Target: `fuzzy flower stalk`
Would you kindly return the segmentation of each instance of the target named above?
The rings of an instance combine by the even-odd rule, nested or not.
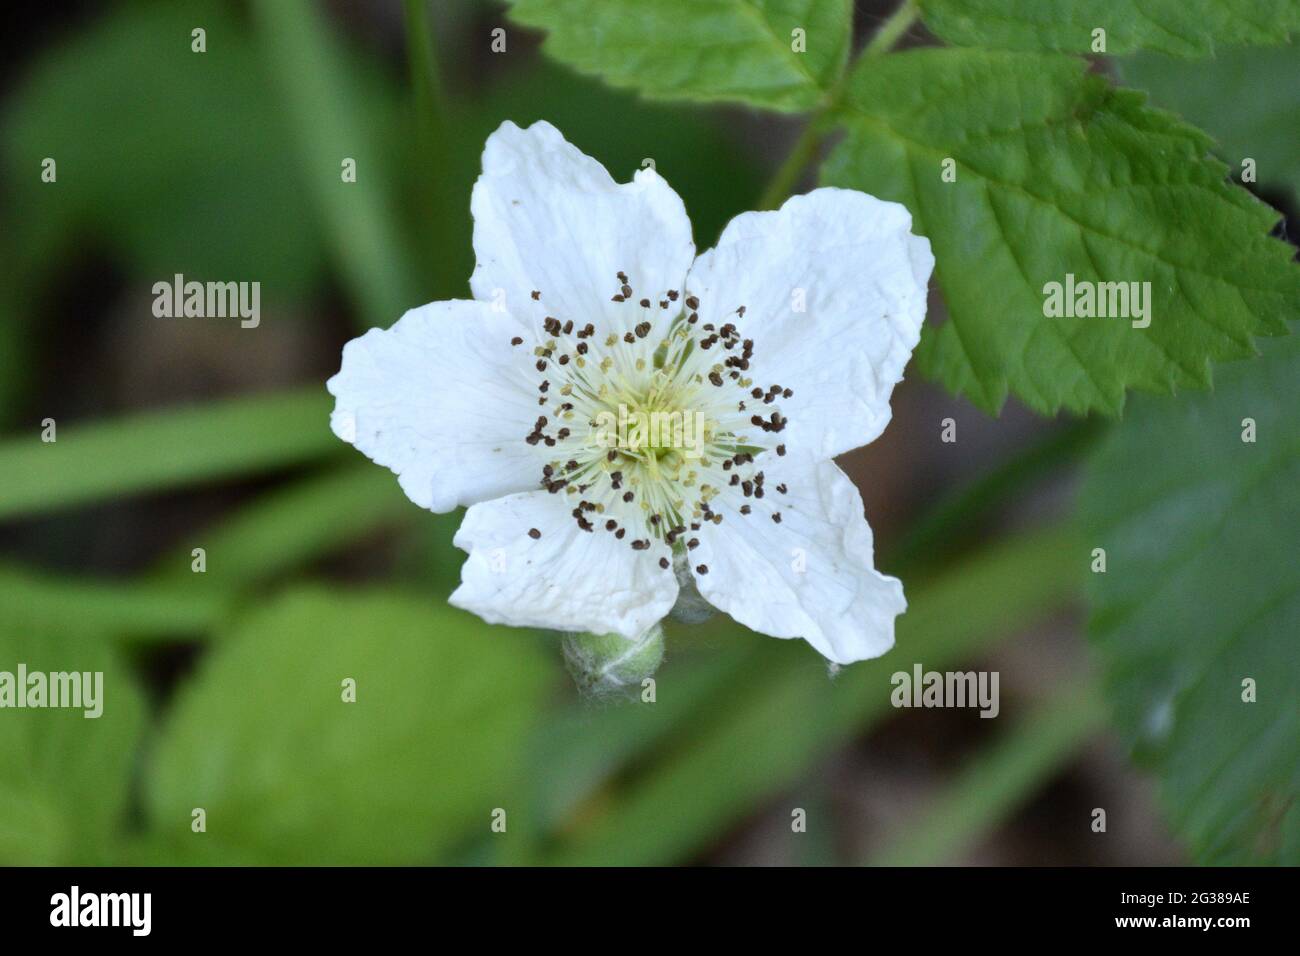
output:
[[[409,311],[387,330],[374,329],[345,345],[341,369],[327,384],[336,401],[331,423],[335,433],[393,472],[413,503],[436,512],[468,508],[454,543],[469,554],[451,602],[492,622],[569,633],[565,656],[593,681],[629,682],[663,657],[659,622],[670,614],[689,621],[716,607],[752,630],[781,638],[802,638],[837,665],[879,656],[894,644],[894,620],[906,607],[900,582],[874,570],[872,534],[857,490],[832,459],[881,435],[890,418],[890,396],[919,338],[933,258],[905,208],[852,190],[820,189],[789,199],[778,211],[745,213],[730,221],[714,248],[697,257],[683,201],[652,168],[621,184],[545,122],[523,129],[508,121],[489,137],[471,201],[476,265],[470,283],[474,299],[436,302]]]

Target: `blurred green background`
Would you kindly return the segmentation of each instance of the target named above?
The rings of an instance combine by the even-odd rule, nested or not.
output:
[[[753,206],[799,131],[798,122],[738,110],[644,103],[542,59],[537,35],[510,25],[500,3],[217,1],[189,3],[75,3],[18,12],[6,38],[0,111],[0,254],[0,669],[104,670],[106,715],[94,722],[68,711],[0,712],[0,863],[856,864],[861,863],[1122,864],[1184,862],[1153,791],[1106,723],[1082,629],[1083,548],[1070,516],[1077,461],[1106,431],[1098,422],[1042,423],[1012,404],[994,421],[913,376],[895,393],[895,420],[883,439],[842,462],[863,490],[882,570],[904,577],[910,604],[891,654],[831,676],[811,647],[752,635],[720,616],[697,628],[671,627],[654,701],[581,699],[563,668],[556,636],[490,627],[445,605],[463,556],[450,543],[460,515],[433,516],[406,501],[393,477],[329,434],[326,381],[347,339],[428,300],[466,295],[472,262],[468,200],[484,139],[501,122],[547,119],[624,181],[649,157],[685,200],[703,250],[730,217]],[[1282,209],[1295,209],[1297,57],[1285,47],[1265,75],[1289,77],[1264,109],[1240,110],[1225,79],[1261,65],[1259,50],[1192,66],[1142,57],[1119,65],[1126,79],[1224,139],[1248,139],[1273,177],[1259,191]],[[930,670],[976,667],[1001,671],[1001,718],[982,721],[974,710],[892,710],[889,676],[918,662]],[[262,283],[262,322],[153,318],[151,286],[172,276]],[[1109,807],[1109,833],[1090,831],[1092,808]],[[859,3],[860,31],[889,5]],[[956,445],[938,441],[946,417],[959,423]],[[490,52],[494,28],[507,28],[507,52]],[[40,181],[43,158],[57,160],[57,183]],[[340,182],[343,159],[356,160],[357,183]],[[340,701],[343,679],[356,680],[357,702]],[[43,420],[56,421],[58,442],[40,441]],[[206,53],[191,52],[194,28],[206,30]],[[206,572],[191,571],[193,548],[205,549]],[[206,810],[206,833],[192,831],[193,809]],[[506,833],[491,831],[495,810],[505,810]]]

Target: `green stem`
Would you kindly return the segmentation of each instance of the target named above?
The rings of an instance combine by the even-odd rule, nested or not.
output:
[[[808,164],[814,159],[822,144],[825,134],[818,121],[819,117],[814,117],[803,131],[785,160],[774,175],[758,201],[757,208],[761,210],[769,210],[777,208],[793,191]]]
[[[827,101],[810,119],[804,130],[758,200],[757,207],[762,210],[776,209],[791,194],[807,167],[816,157],[826,137],[828,128],[823,119],[836,108],[844,86],[844,79],[852,73],[851,64],[827,97]],[[875,57],[889,51],[899,42],[918,17],[919,12],[914,0],[906,0],[883,24],[859,56],[859,60]]]
[[[889,52],[909,30],[919,16],[919,8],[914,0],[907,0],[884,22],[863,50],[859,59],[868,59]]]

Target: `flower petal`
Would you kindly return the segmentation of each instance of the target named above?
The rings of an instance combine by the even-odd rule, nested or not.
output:
[[[538,122],[524,130],[508,121],[489,137],[483,155],[483,171],[474,187],[471,202],[477,263],[470,284],[479,301],[504,301],[510,311],[539,325],[546,316],[628,330],[643,321],[666,322],[676,308],[660,309],[669,289],[679,294],[694,255],[691,226],[681,199],[653,169],[640,169],[630,184],[617,184],[601,164],[573,146],[550,123]],[[627,302],[612,302],[613,295],[621,294],[620,271],[633,291]],[[637,305],[643,298],[651,303],[647,310]]]
[[[753,630],[780,638],[802,637],[833,662],[845,664],[882,655],[894,645],[894,619],[907,608],[900,581],[874,571],[872,533],[864,517],[862,499],[851,481],[832,461],[777,459],[769,465],[764,458],[764,497],[742,497],[731,490],[713,499],[713,510],[724,518],[718,525],[706,522],[696,534],[700,543],[689,555],[698,589],[709,602]],[[741,504],[751,509],[747,515],[739,512]],[[779,511],[780,523],[771,517]]]
[[[918,341],[925,314],[927,284],[934,262],[927,239],[910,234],[911,216],[904,207],[852,190],[824,188],[788,200],[778,211],[742,213],[727,225],[716,248],[699,256],[686,282],[690,293],[700,299],[700,324],[735,322],[741,335],[754,341],[753,376],[758,386],[778,384],[794,392],[779,404],[789,423],[782,439],[787,445],[826,459],[871,442],[883,431],[890,418],[889,397]]]
[[[513,348],[510,340],[517,336],[529,344],[533,338],[516,319],[483,303],[458,300],[433,303],[408,311],[388,330],[373,329],[344,346],[341,370],[326,383],[337,401],[330,421],[334,433],[398,475],[401,487],[415,503],[437,512],[537,486],[544,454],[525,443],[538,409],[535,386],[522,371],[531,357],[527,343]]]
[[[616,633],[634,640],[670,612],[679,588],[671,567],[660,568],[659,559],[670,555],[667,547],[657,541],[646,551],[633,551],[628,542],[600,529],[593,532],[581,531],[571,513],[573,502],[566,494],[535,491],[477,504],[469,508],[453,542],[470,554],[462,568],[462,583],[449,599],[452,604],[475,613],[490,623],[605,634]]]

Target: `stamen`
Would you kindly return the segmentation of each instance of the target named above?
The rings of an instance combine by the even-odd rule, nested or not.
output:
[[[541,322],[542,342],[535,349],[537,372],[550,374],[538,383],[539,405],[545,405],[554,376],[565,401],[552,413],[557,422],[541,414],[524,440],[529,446],[553,449],[541,469],[540,485],[550,493],[573,495],[572,515],[581,531],[610,533],[628,545],[639,552],[658,546],[684,552],[699,547],[699,538],[685,536],[707,524],[719,525],[727,513],[749,516],[754,511],[748,501],[765,497],[763,472],[754,468],[755,456],[773,450],[764,436],[782,431],[788,422],[776,404],[794,393],[775,383],[762,388],[740,374],[749,370],[755,354],[753,339],[742,339],[736,323],[704,324],[698,333],[700,298],[671,289],[635,299],[629,272],[620,269],[614,303],[635,302],[643,310],[659,304],[653,320],[598,329],[597,324],[549,314]],[[764,403],[766,415],[746,414],[746,399]],[[597,434],[612,421],[618,425],[614,444]],[[672,564],[662,553],[655,558],[664,569]],[[766,511],[776,524],[782,520],[779,512]],[[511,347],[523,345],[524,337],[514,336]],[[785,445],[776,445],[777,456],[785,455]],[[745,306],[739,306],[734,315],[744,318]]]

